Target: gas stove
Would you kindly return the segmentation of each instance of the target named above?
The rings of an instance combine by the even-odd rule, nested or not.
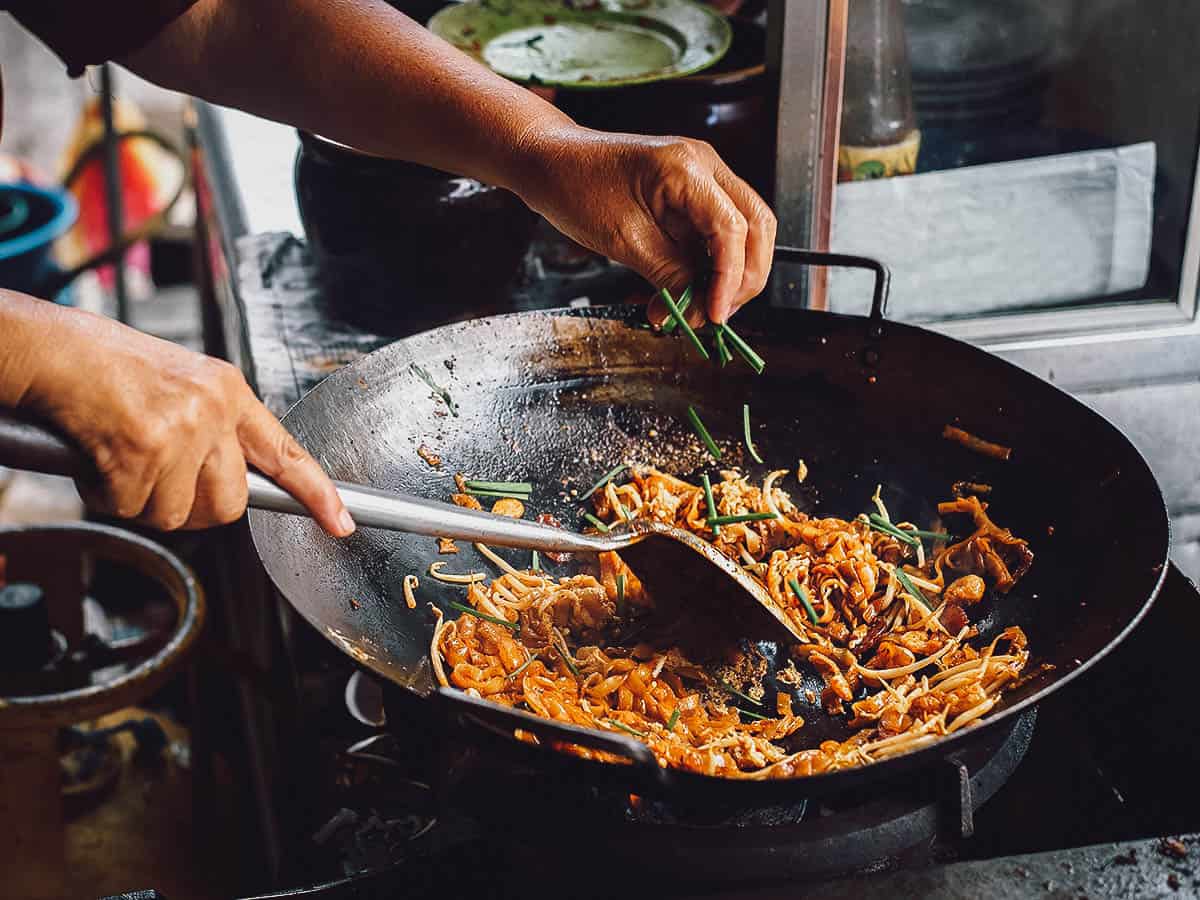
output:
[[[1195,742],[1177,737],[1192,706],[1188,670],[1194,636],[1200,633],[1200,594],[1173,568],[1152,611],[1126,642],[1088,673],[1006,729],[984,734],[967,750],[882,792],[826,798],[784,807],[689,810],[556,781],[552,774],[492,768],[483,760],[464,767],[453,749],[435,745],[420,713],[384,701],[384,691],[316,635],[296,632],[299,681],[309,713],[308,728],[317,748],[306,784],[279,813],[289,881],[321,886],[297,890],[294,896],[451,896],[639,896],[680,897],[718,895],[736,888],[739,896],[782,897],[799,882],[868,897],[935,872],[943,885],[926,896],[964,896],[979,867],[1008,861],[1013,873],[1037,869],[1020,855],[1050,851],[1058,872],[1051,895],[1097,894],[1095,879],[1114,866],[1124,897],[1133,873],[1144,880],[1140,896],[1200,888],[1199,847],[1171,842],[1150,853],[1120,846],[1086,863],[1071,862],[1083,847],[1200,832],[1200,815],[1185,785],[1200,762]]]

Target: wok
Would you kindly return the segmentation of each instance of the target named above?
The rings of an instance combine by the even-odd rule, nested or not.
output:
[[[851,264],[876,271],[876,292],[868,317],[761,308],[752,327],[738,328],[768,362],[761,377],[737,361],[723,369],[701,359],[684,339],[639,328],[642,311],[628,307],[519,313],[445,326],[389,345],[328,377],[284,416],[286,426],[335,478],[435,498],[449,497],[458,470],[476,479],[533,481],[532,513],[550,513],[572,529],[580,524],[579,494],[620,461],[654,464],[685,478],[712,464],[695,447],[683,412],[694,403],[714,436],[740,444],[742,403],[751,404],[755,442],[767,465],[729,456],[759,481],[769,469],[808,466],[807,482],[785,481],[801,510],[848,517],[865,510],[878,483],[893,514],[926,528],[957,479],[992,484],[990,514],[1029,541],[1036,557],[1032,570],[1009,594],[988,599],[976,621],[983,642],[1011,624],[1028,633],[1035,676],[1008,694],[984,722],[922,749],[858,769],[792,779],[749,783],[660,768],[646,745],[624,736],[561,724],[435,687],[429,660],[433,603],[451,615],[464,590],[425,576],[430,562],[441,559],[452,572],[496,570],[465,543],[457,556],[438,556],[432,538],[363,529],[342,542],[328,538],[308,519],[256,510],[249,514],[254,543],[273,582],[303,618],[361,665],[391,684],[457,741],[636,792],[766,803],[866,785],[951,755],[983,731],[996,728],[1088,669],[1130,632],[1151,604],[1164,576],[1169,540],[1168,518],[1159,488],[1143,458],[1117,429],[1069,395],[990,354],[934,332],[885,321],[886,271],[871,260],[780,248],[775,263]],[[807,673],[792,702],[807,724],[793,738],[797,750],[852,731],[805,700],[806,688],[820,695],[820,678]],[[940,437],[947,422],[1015,449],[1008,462],[981,456]],[[610,751],[629,759],[630,765],[603,764],[558,752],[547,745],[553,739]],[[418,609],[407,609],[399,588],[406,573],[419,575]],[[768,691],[787,650],[761,640],[771,664]],[[451,394],[453,413],[416,372],[419,366]],[[517,727],[546,739],[537,747],[513,739]],[[421,444],[440,455],[442,466],[434,469],[417,454]],[[555,575],[577,571],[583,560],[547,566]],[[528,553],[500,550],[514,565],[528,566]],[[730,637],[744,637],[738,616],[729,618]]]

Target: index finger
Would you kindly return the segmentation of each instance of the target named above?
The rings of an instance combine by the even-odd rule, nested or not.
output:
[[[238,426],[238,438],[248,462],[303,504],[326,532],[335,537],[346,537],[356,528],[332,481],[317,462],[261,403],[254,402]]]

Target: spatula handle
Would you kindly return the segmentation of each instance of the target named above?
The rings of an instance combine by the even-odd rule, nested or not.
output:
[[[387,492],[344,482],[334,482],[343,501],[358,525],[430,536],[440,536],[504,546],[555,552],[595,552],[618,548],[620,541],[591,537],[529,521],[514,519],[409,495]],[[0,407],[0,465],[70,477],[94,475],[92,462],[74,443],[39,420]],[[280,487],[256,472],[247,474],[249,506],[261,510],[308,516],[306,508]]]

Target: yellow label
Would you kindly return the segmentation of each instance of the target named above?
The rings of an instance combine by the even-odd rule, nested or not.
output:
[[[913,130],[901,143],[875,147],[864,147],[845,145],[839,146],[838,165],[838,180],[843,182],[876,179],[911,174],[915,171],[920,145],[920,130]]]

